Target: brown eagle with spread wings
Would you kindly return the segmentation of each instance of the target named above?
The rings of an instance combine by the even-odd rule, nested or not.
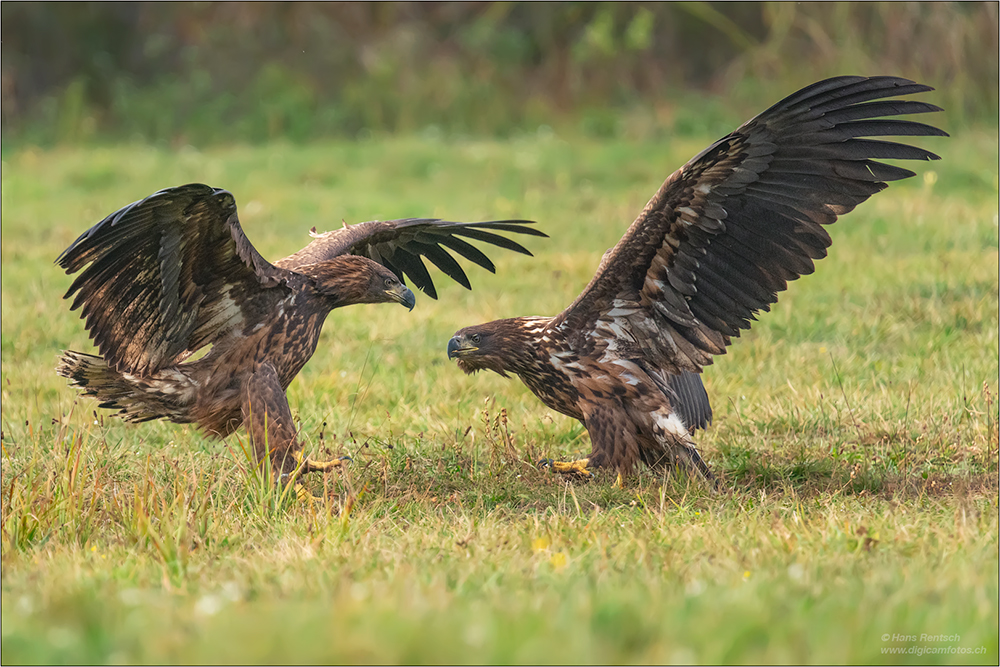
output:
[[[825,256],[832,239],[824,228],[893,181],[914,176],[913,172],[876,159],[939,160],[937,155],[912,145],[862,138],[880,136],[947,136],[945,132],[925,124],[883,117],[941,111],[934,104],[885,98],[933,90],[927,86],[894,77],[837,77],[813,84],[788,97],[713,144],[668,178],[616,246],[605,254],[591,283],[566,310],[554,317],[521,317],[461,329],[448,343],[448,354],[467,373],[483,370],[516,374],[548,407],[583,422],[592,439],[590,456],[575,462],[549,462],[557,471],[589,476],[589,469],[610,466],[627,475],[640,461],[655,469],[681,464],[711,481],[715,479],[696,449],[690,433],[712,415],[698,374],[763,310],[767,311],[788,282],[814,270],[814,261]]]
[[[114,213],[83,233],[56,261],[69,274],[82,270],[64,297],[76,295],[71,309],[79,308],[101,356],[66,351],[56,372],[134,423],[162,418],[179,423],[195,423],[212,436],[225,437],[246,421],[258,462],[271,452],[272,472],[286,478],[296,471],[325,470],[341,463],[310,461],[297,441],[285,390],[315,351],[324,321],[332,309],[353,304],[395,302],[413,309],[415,296],[401,281],[404,275],[434,299],[437,295],[422,256],[470,290],[469,278],[447,248],[492,272],[496,269],[488,257],[465,239],[475,240],[530,255],[527,249],[496,231],[546,237],[522,219],[471,223],[418,218],[360,223],[317,235],[303,250],[271,264],[250,243],[240,226],[234,196],[227,191],[198,183],[161,190]]]

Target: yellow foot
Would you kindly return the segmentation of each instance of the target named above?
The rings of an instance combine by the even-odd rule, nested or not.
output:
[[[315,461],[306,457],[305,462],[302,468],[303,473],[318,471],[325,472],[337,468],[346,466],[347,463],[352,461],[352,458],[348,456],[344,456],[326,461]]]
[[[589,461],[588,457],[574,461],[558,461],[551,459],[544,459],[538,462],[539,467],[546,468],[550,468],[556,472],[573,476],[585,479],[591,479],[595,476],[587,467]]]
[[[315,496],[300,483],[296,483],[294,488],[298,502],[323,502],[322,498]]]
[[[300,450],[292,454],[294,461],[294,467],[291,471],[280,474],[278,479],[282,485],[286,485],[290,483],[295,483],[297,488],[301,486],[298,481],[304,474],[315,471],[325,472],[337,468],[345,466],[347,462],[353,461],[350,457],[346,456],[340,457],[327,461],[315,461],[306,456],[305,457]],[[275,466],[281,465],[275,462]]]

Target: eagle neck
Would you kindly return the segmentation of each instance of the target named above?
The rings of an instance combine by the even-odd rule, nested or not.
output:
[[[547,348],[553,334],[549,326],[553,318],[549,317],[522,317],[506,320],[503,328],[505,353],[504,358],[504,371],[520,375],[535,372],[539,364],[539,359],[545,356],[543,349]]]
[[[354,256],[342,256],[300,268],[299,272],[305,276],[307,281],[305,288],[309,293],[314,307],[328,312],[336,308],[354,304],[371,302],[369,288],[372,261],[365,258]]]

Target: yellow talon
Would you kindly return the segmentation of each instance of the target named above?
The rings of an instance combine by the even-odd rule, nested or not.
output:
[[[286,454],[293,460],[295,464],[292,470],[279,474],[277,479],[281,485],[295,483],[296,493],[301,501],[306,494],[313,500],[322,500],[308,494],[298,480],[307,473],[315,471],[323,472],[342,467],[352,460],[349,456],[345,456],[327,461],[315,461],[304,455],[300,449]],[[276,462],[272,464],[279,470],[288,467]]]
[[[294,489],[295,487],[296,496],[299,502],[312,501],[319,500],[314,496],[300,483],[296,483]]]
[[[332,469],[347,466],[345,465],[353,459],[347,456],[337,458],[326,461],[315,461],[306,457],[303,472],[322,471],[327,471]]]
[[[545,459],[539,462],[539,466],[548,467],[559,473],[577,476],[587,479],[593,478],[594,474],[586,468],[589,462],[589,458],[586,458],[573,461],[558,461],[550,459]]]
[[[299,502],[324,503],[324,497],[315,496],[300,483],[296,483],[295,486],[296,497]]]

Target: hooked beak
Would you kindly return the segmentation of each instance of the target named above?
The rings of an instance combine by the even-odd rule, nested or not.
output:
[[[478,350],[479,348],[471,345],[462,341],[457,335],[449,341],[447,349],[449,359],[457,358]]]
[[[386,293],[394,300],[406,307],[412,311],[416,303],[415,296],[412,291],[403,285],[399,284],[391,289],[386,290]]]

